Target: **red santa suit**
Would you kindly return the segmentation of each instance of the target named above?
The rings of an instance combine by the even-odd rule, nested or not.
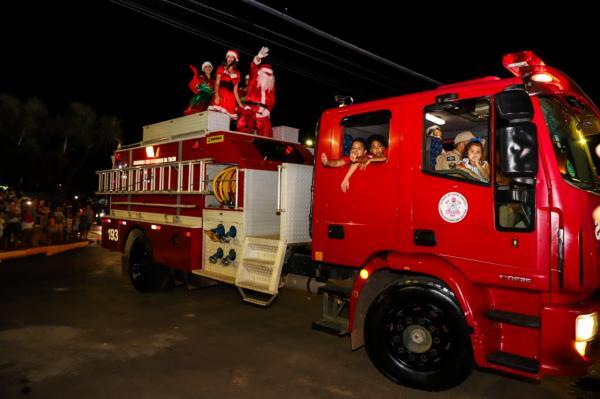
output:
[[[246,106],[244,111],[241,115],[237,127],[238,131],[246,133],[255,133],[261,136],[268,137],[272,137],[272,129],[270,119],[270,115],[275,103],[275,80],[271,66],[267,64],[261,64],[261,58],[255,57],[250,66],[250,73],[245,104]]]
[[[235,70],[230,73],[226,71],[222,65],[217,70],[216,76],[221,76],[218,92],[220,99],[219,105],[215,103],[215,96],[211,99],[211,104],[208,109],[211,110],[222,112],[229,114],[232,119],[238,118],[235,112],[236,101],[234,93],[234,88],[238,85],[239,79],[239,73]]]

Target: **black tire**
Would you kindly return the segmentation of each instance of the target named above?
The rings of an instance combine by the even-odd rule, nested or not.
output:
[[[151,244],[145,236],[141,235],[134,239],[129,253],[127,258],[129,279],[134,287],[141,292],[148,292],[164,290],[171,288],[173,284],[173,279],[169,269],[167,267],[154,263],[152,257],[152,249]]]
[[[383,292],[371,305],[365,321],[365,343],[368,356],[376,367],[385,375],[397,383],[419,389],[435,391],[447,389],[459,384],[467,378],[473,369],[473,357],[469,331],[461,309],[451,295],[439,285],[417,282],[416,284],[398,285]]]

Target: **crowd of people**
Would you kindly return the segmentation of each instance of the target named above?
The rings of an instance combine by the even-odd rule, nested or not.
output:
[[[82,207],[78,202],[73,203],[63,202],[53,203],[44,199],[22,195],[17,193],[13,190],[0,191],[0,250],[10,250],[21,249],[39,246],[60,244],[83,240],[87,240],[89,230],[97,217],[90,203]]]
[[[194,94],[184,111],[184,115],[188,115],[209,110],[228,114],[235,125],[235,130],[267,137],[272,137],[272,129],[270,119],[270,115],[275,103],[275,79],[272,67],[262,60],[268,56],[270,50],[263,46],[250,63],[249,72],[245,77],[245,84],[241,83],[241,73],[238,68],[240,58],[238,52],[234,50],[227,51],[224,62],[217,68],[214,80],[212,76],[213,64],[206,60],[201,66],[200,73],[195,65],[189,65],[193,75],[189,83],[189,88]]]

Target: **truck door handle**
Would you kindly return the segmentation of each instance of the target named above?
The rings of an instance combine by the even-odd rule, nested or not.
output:
[[[345,236],[344,231],[344,226],[342,225],[330,224],[328,226],[328,238],[335,239],[343,240]]]
[[[433,247],[437,245],[436,239],[435,238],[435,234],[433,230],[414,230],[414,244],[418,246],[424,246]]]

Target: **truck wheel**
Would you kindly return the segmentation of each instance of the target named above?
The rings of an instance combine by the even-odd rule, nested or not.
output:
[[[161,265],[155,264],[152,259],[152,248],[148,239],[142,235],[135,237],[131,247],[128,258],[128,272],[131,283],[138,291],[144,292],[148,292],[169,289],[172,285],[172,278],[169,269]]]
[[[397,383],[420,389],[436,391],[446,389],[459,384],[469,375],[473,367],[473,358],[469,332],[463,313],[458,305],[442,288],[423,283],[415,285],[397,286],[383,292],[372,304],[367,314],[364,331],[366,348],[369,358],[382,373]]]

